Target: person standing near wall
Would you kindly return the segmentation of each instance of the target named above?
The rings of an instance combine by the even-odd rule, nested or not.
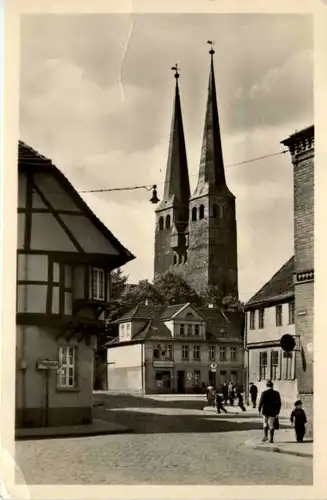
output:
[[[250,385],[250,389],[249,390],[252,404],[253,408],[256,408],[256,404],[258,392],[258,390],[257,386],[253,383],[251,381]]]

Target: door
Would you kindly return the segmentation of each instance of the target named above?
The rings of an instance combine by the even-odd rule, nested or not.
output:
[[[185,371],[178,371],[177,374],[177,392],[180,393],[184,393],[185,391]]]

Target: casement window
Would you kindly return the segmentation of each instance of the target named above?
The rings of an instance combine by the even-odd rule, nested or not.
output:
[[[193,331],[193,326],[192,324],[188,324],[187,327],[187,332],[188,336],[191,336]]]
[[[283,325],[282,310],[282,305],[278,305],[277,307],[276,305],[276,311],[275,309],[276,315],[276,326],[279,327]]]
[[[268,373],[268,367],[267,362],[268,358],[267,353],[265,350],[264,352],[260,352],[259,357],[259,376],[260,380],[264,380],[267,379]]]
[[[197,346],[197,345],[193,347],[193,359],[196,360],[200,360],[200,346]]]
[[[265,312],[265,309],[263,308],[261,309],[259,309],[259,315],[258,328],[260,329],[264,329]]]
[[[75,386],[76,370],[76,347],[62,346],[59,349],[59,360],[61,367],[59,371],[58,370],[57,386],[61,388],[70,388]]]
[[[255,328],[255,311],[250,311],[250,330],[254,330]]]
[[[215,359],[215,355],[216,347],[213,345],[209,345],[209,361],[214,361]]]
[[[105,271],[102,269],[96,268],[92,268],[92,299],[97,300],[105,300]]]
[[[220,346],[220,348],[219,357],[221,361],[225,361],[226,359],[226,350],[225,346]]]
[[[50,277],[49,284],[51,292],[47,298],[51,299],[49,306],[51,309],[51,314],[72,315],[73,280],[72,269],[71,265],[56,262],[52,262],[51,265],[52,268],[49,274]]]
[[[235,347],[231,347],[230,354],[230,359],[234,361],[235,360],[237,359],[237,348]]]
[[[182,348],[182,359],[184,360],[188,360],[189,358],[189,346],[187,345],[183,345]]]
[[[195,336],[199,336],[200,330],[200,325],[195,325]]]
[[[201,372],[199,370],[195,370],[194,373],[193,377],[194,383],[195,386],[199,386],[201,381]]]
[[[275,350],[274,350],[272,351],[271,352],[271,379],[274,380],[278,379],[280,374],[280,370],[279,351]]]
[[[172,358],[172,345],[170,344],[157,344],[153,346],[153,357],[154,359],[171,360]]]
[[[180,326],[180,336],[184,336],[185,332],[185,326],[186,325],[182,324]]]
[[[288,312],[289,318],[288,323],[290,324],[294,324],[295,322],[295,305],[294,301],[293,301],[288,304]]]

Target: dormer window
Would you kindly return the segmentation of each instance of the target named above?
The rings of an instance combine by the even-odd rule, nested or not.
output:
[[[195,335],[198,336],[199,336],[200,330],[200,325],[195,325]]]
[[[192,324],[188,324],[187,327],[187,333],[190,337],[192,334]]]
[[[105,271],[102,269],[96,268],[92,268],[92,299],[97,300],[105,300]]]
[[[180,326],[180,336],[184,336],[185,332],[185,326],[186,325],[182,324]]]

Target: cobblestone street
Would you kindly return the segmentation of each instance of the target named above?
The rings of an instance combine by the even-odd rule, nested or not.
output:
[[[16,443],[16,460],[28,484],[214,484],[259,484],[312,485],[312,459],[271,453],[249,449],[245,445],[246,438],[261,435],[261,423],[257,416],[248,413],[235,415],[220,416],[198,409],[199,403],[195,402],[193,406],[190,402],[155,402],[138,398],[121,398],[110,397],[105,400],[105,407],[94,409],[98,419],[116,420],[125,425],[133,427],[134,433],[130,434],[77,438],[24,441]]]

